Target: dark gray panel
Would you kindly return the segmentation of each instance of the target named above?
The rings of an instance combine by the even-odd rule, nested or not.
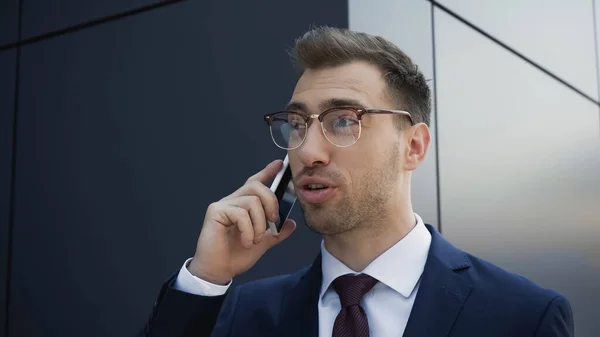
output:
[[[206,207],[234,190],[271,160],[286,155],[272,144],[262,114],[284,107],[293,89],[295,75],[285,50],[311,23],[347,26],[347,1],[331,1],[326,4],[313,0],[292,8],[280,1],[224,3],[216,0],[187,2],[24,47],[22,57],[17,180],[13,285],[12,336],[130,336],[144,324],[162,282],[179,269],[184,260],[193,254]],[[294,211],[300,227],[290,240],[268,253],[241,281],[292,271],[312,261],[318,250],[319,238],[303,226],[298,209]]]
[[[0,336],[4,337],[4,330],[6,315],[6,291],[8,272],[8,258],[9,226],[11,172],[13,141],[14,101],[16,62],[16,50],[10,50],[0,53],[0,96]]]
[[[28,0],[23,2],[22,9],[22,18],[23,24],[22,28],[23,38],[27,38],[57,30],[67,28],[71,26],[133,10],[149,5],[165,2],[171,2],[168,0],[88,0],[84,1],[76,0],[57,0],[53,1],[37,0]]]
[[[9,0],[5,1],[0,1],[0,46],[13,42],[18,41],[18,6],[19,0]]]

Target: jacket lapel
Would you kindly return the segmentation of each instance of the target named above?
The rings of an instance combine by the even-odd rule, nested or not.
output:
[[[319,254],[311,266],[299,280],[297,284],[290,289],[282,300],[282,308],[279,323],[277,336],[302,337],[318,337],[318,307],[317,307],[322,279],[321,260],[321,255]]]
[[[470,265],[465,253],[454,247],[439,234],[432,226],[426,225],[432,236],[431,246],[416,298],[403,337],[418,337],[422,336],[435,337],[448,336],[461,309],[472,289],[472,285],[459,275],[460,270],[468,269]]]
[[[461,309],[472,289],[472,285],[458,274],[471,266],[464,252],[453,246],[441,236],[437,230],[430,225],[426,225],[432,236],[431,246],[416,298],[403,337],[437,337],[448,336]],[[321,262],[321,255],[319,254],[307,271],[303,274],[295,285],[290,289],[282,300],[282,307],[276,336],[303,337],[318,337],[318,311],[317,307],[322,279]]]

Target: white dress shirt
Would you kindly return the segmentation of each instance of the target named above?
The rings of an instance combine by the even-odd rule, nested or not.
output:
[[[366,313],[371,337],[402,336],[404,332],[418,289],[419,282],[426,262],[431,241],[431,235],[425,226],[421,218],[415,214],[417,224],[405,237],[379,256],[360,273],[368,274],[379,281],[370,291],[363,296],[361,304]],[[350,273],[357,274],[328,252],[322,242],[321,246],[322,260],[322,281],[320,299],[318,304],[319,320],[319,337],[331,336],[335,319],[341,308],[340,299],[331,284],[338,276]]]
[[[401,336],[404,332],[418,290],[420,279],[424,269],[431,241],[431,235],[425,226],[421,218],[415,213],[416,225],[405,237],[379,256],[361,272],[369,275],[380,281],[361,299],[361,305],[364,309],[368,319],[371,337],[396,336]],[[350,269],[326,250],[322,241],[321,245],[322,261],[322,285],[318,304],[319,326],[319,337],[331,336],[335,319],[341,308],[339,297],[331,285],[334,279],[341,275],[357,273]],[[191,259],[187,259],[182,267],[174,285],[175,289],[202,296],[218,296],[224,294],[232,283],[223,286],[210,283],[193,276],[186,267]]]

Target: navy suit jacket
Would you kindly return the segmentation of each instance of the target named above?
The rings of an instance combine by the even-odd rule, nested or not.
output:
[[[433,238],[418,292],[403,337],[439,337],[446,336],[477,337],[574,336],[573,312],[567,299],[554,291],[542,288],[522,277],[507,272],[483,260],[457,249],[447,241],[432,226],[426,225]],[[318,337],[318,315],[317,304],[321,283],[321,257],[317,256],[313,264],[293,274],[258,280],[230,289],[226,295],[215,297],[196,296],[172,289],[173,276],[162,288],[151,316],[140,336],[197,337],[253,336]]]

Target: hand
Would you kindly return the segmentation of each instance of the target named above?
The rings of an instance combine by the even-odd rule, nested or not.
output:
[[[248,179],[244,185],[232,194],[209,206],[206,213],[203,226],[198,240],[195,254],[188,268],[192,274],[199,278],[212,283],[225,285],[234,277],[250,269],[267,250],[287,238],[296,229],[296,223],[290,219],[285,222],[279,235],[275,235],[266,229],[266,221],[275,222],[278,218],[278,202],[275,195],[265,184],[273,179],[282,166],[282,160],[277,160],[272,162],[259,172]]]

